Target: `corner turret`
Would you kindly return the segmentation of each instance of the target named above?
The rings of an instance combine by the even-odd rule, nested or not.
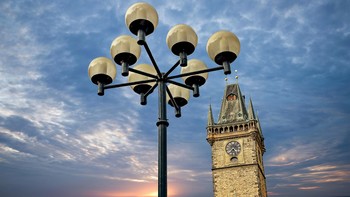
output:
[[[209,105],[208,118],[207,126],[211,126],[215,124],[213,116],[212,111],[211,105]]]
[[[251,98],[249,99],[248,114],[248,119],[251,120],[255,120],[256,118],[255,113],[252,102]]]

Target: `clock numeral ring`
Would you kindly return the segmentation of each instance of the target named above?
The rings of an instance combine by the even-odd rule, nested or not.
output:
[[[225,149],[227,153],[228,154],[233,156],[237,156],[240,153],[241,147],[240,143],[236,141],[232,141],[228,143],[227,144],[225,148]]]

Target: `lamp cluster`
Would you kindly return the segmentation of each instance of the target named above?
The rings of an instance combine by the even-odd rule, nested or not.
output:
[[[196,59],[187,60],[187,56],[193,53],[198,42],[198,38],[196,33],[190,26],[183,24],[177,25],[170,29],[167,35],[166,42],[169,48],[174,55],[179,56],[178,62],[166,73],[161,73],[153,57],[146,41],[146,37],[154,31],[158,24],[158,16],[157,12],[152,6],[147,3],[135,3],[127,11],[125,17],[125,22],[131,33],[137,36],[137,39],[128,35],[122,35],[116,38],[112,43],[110,49],[111,56],[115,63],[121,66],[121,76],[128,76],[128,83],[123,84],[111,85],[117,74],[117,69],[113,61],[105,57],[99,57],[91,61],[88,72],[92,82],[98,86],[98,95],[103,96],[106,89],[124,86],[130,86],[136,93],[141,95],[141,104],[147,104],[146,97],[158,86],[158,82],[162,81],[169,84],[166,89],[167,93],[167,103],[176,108],[186,105],[190,96],[190,90],[193,90],[193,97],[199,97],[199,86],[203,85],[208,77],[208,72],[223,69],[225,74],[231,74],[230,65],[236,58],[240,51],[240,43],[236,35],[228,31],[219,31],[212,35],[207,42],[206,49],[209,57],[220,66],[215,68],[209,69],[204,62]],[[153,65],[146,64],[142,64],[132,67],[137,61],[141,53],[141,46],[143,46],[151,60]],[[181,67],[181,74],[174,76],[168,76],[179,64]],[[185,84],[179,83],[171,79],[182,78]]]
[[[213,68],[209,68],[202,61],[195,59],[187,60],[187,56],[193,53],[198,42],[198,38],[195,32],[190,26],[183,24],[177,25],[170,29],[167,36],[166,41],[169,48],[179,59],[166,73],[161,72],[156,62],[146,41],[146,37],[154,31],[158,24],[158,15],[155,9],[150,5],[146,3],[135,3],[127,11],[125,17],[126,24],[129,29],[137,38],[127,35],[122,35],[118,37],[112,42],[110,50],[113,61],[105,57],[99,57],[91,61],[88,69],[88,73],[92,82],[98,86],[98,95],[103,96],[105,89],[116,88],[126,86],[130,86],[136,93],[140,95],[140,103],[143,105],[147,104],[147,96],[152,93],[158,86],[158,122],[157,120],[158,134],[158,196],[163,197],[167,197],[167,128],[169,124],[167,118],[166,103],[170,104],[175,110],[175,117],[181,117],[181,107],[187,104],[190,96],[190,90],[192,90],[194,98],[199,96],[199,87],[205,83],[209,72],[220,70],[224,70],[224,74],[231,74],[230,65],[236,58],[240,51],[240,43],[237,37],[233,33],[226,31],[221,31],[217,32],[210,37],[207,43],[206,49],[209,57],[219,65]],[[132,67],[137,61],[141,53],[141,45],[145,49],[153,65],[142,64]],[[129,77],[127,83],[110,85],[116,77],[117,71],[115,63],[121,66],[121,75]],[[181,68],[181,74],[169,76],[180,64]],[[185,83],[180,83],[172,79],[182,78]]]

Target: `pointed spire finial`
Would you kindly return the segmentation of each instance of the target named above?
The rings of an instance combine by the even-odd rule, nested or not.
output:
[[[239,79],[238,74],[238,70],[235,70],[236,76],[235,77],[237,85],[238,83],[238,77]]]

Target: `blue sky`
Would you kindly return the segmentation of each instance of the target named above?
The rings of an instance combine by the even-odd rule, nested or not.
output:
[[[0,105],[0,196],[17,197],[27,196],[32,197],[105,197],[156,196],[157,184],[157,94],[150,95],[147,106],[141,106],[137,95],[128,87],[107,91],[104,97],[97,96],[96,86],[91,83],[87,74],[88,63],[94,58],[100,56],[110,57],[109,48],[113,39],[122,34],[131,35],[124,22],[124,15],[128,7],[137,1],[118,1],[114,0],[98,1],[57,1],[1,0],[0,5],[0,82],[1,86]],[[231,1],[227,0],[209,1],[182,0],[168,1],[146,1],[155,7],[159,15],[159,24],[154,33],[146,38],[161,70],[165,71],[177,61],[177,57],[170,52],[165,42],[167,32],[174,25],[184,23],[193,27],[200,39],[195,52],[189,57],[203,60],[210,68],[215,66],[206,53],[205,48],[209,36],[222,29],[234,32],[241,41],[241,54],[232,65],[232,70],[238,70],[240,84],[243,94],[252,99],[261,121],[267,151],[264,156],[264,160],[269,196],[345,196],[350,194],[350,134],[350,101],[350,63],[350,1],[341,0],[283,1]],[[210,73],[207,83],[201,87],[201,97],[191,98],[189,104],[182,109],[182,118],[175,118],[172,108],[168,107],[168,184],[170,196],[199,197],[213,197],[212,189],[210,145],[205,141],[208,105],[212,104],[214,116],[218,115],[225,84],[223,72]],[[138,63],[151,63],[143,51]],[[115,83],[125,82],[118,65],[118,74]],[[235,83],[234,74],[227,77],[229,83]]]

